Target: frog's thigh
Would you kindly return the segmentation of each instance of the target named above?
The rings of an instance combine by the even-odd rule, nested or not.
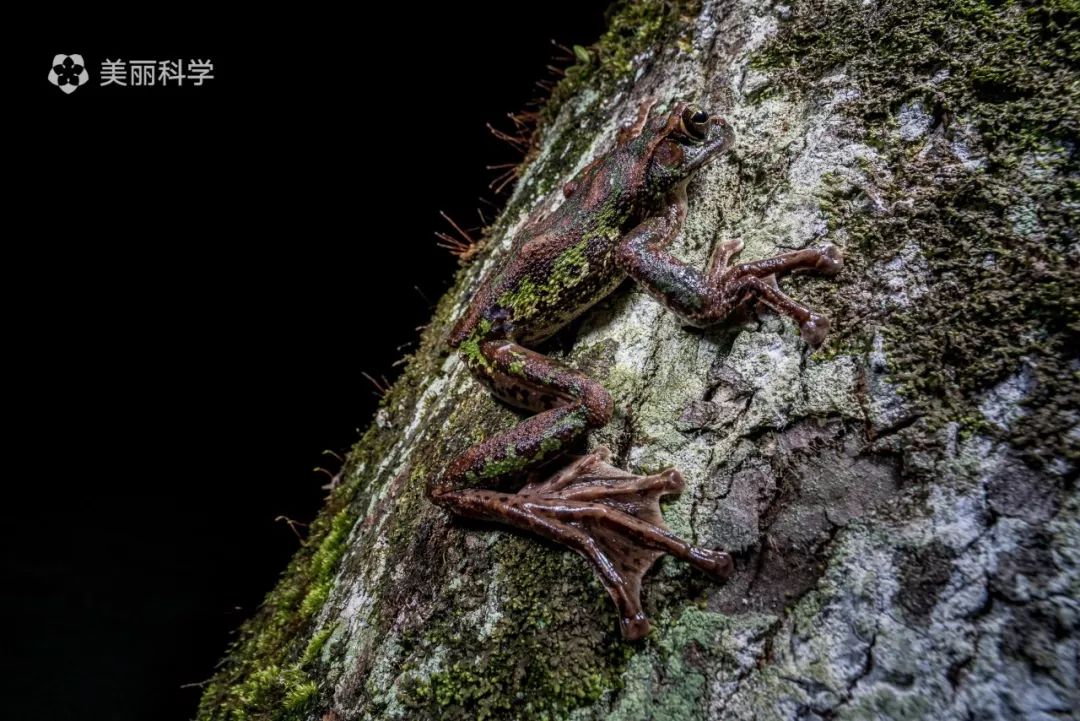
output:
[[[469,448],[449,464],[444,473],[430,482],[428,491],[433,500],[453,506],[455,497],[449,492],[467,486],[493,486],[509,476],[535,467],[564,451],[589,429],[606,425],[612,415],[613,405],[610,395],[598,382],[560,362],[506,340],[493,340],[480,343],[480,358],[469,363],[472,371],[499,396],[513,404],[539,413]]]
[[[473,369],[476,376],[489,387],[498,398],[514,406],[538,412],[565,405],[582,404],[592,426],[604,426],[612,415],[612,398],[599,382],[559,361],[523,347],[508,340],[491,340],[480,343],[479,351],[487,363],[476,363]]]

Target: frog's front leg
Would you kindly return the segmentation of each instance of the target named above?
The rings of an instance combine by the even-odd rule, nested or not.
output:
[[[730,260],[742,250],[742,243],[738,241],[723,243],[716,248],[706,272],[696,271],[664,250],[678,232],[685,214],[685,194],[681,188],[670,197],[664,214],[644,220],[621,240],[617,256],[620,266],[652,295],[692,325],[707,326],[721,322],[746,301],[755,298],[797,322],[805,341],[815,347],[822,343],[830,326],[827,318],[787,296],[776,285],[774,276],[797,270],[813,270],[832,276],[842,268],[842,256],[835,246],[828,243],[817,248],[800,250],[757,261],[730,265]]]
[[[588,559],[619,609],[622,634],[629,639],[639,638],[649,631],[649,623],[640,606],[641,577],[658,557],[667,552],[723,579],[732,571],[733,563],[727,553],[692,547],[669,532],[664,525],[658,505],[659,497],[682,490],[682,477],[673,469],[649,476],[636,476],[606,464],[610,453],[602,447],[539,482],[529,483],[515,493],[499,491],[499,484],[515,473],[531,470],[565,450],[589,429],[607,424],[612,414],[612,398],[597,381],[557,361],[506,340],[481,341],[469,358],[471,371],[505,401],[539,413],[465,451],[428,485],[428,495],[436,502],[460,515],[505,523],[569,547]]]

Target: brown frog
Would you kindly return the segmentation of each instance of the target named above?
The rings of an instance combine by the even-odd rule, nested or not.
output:
[[[567,199],[549,215],[531,218],[514,238],[511,253],[484,281],[448,340],[463,356],[471,372],[503,401],[536,414],[465,451],[427,484],[429,498],[457,514],[506,523],[573,548],[590,562],[618,608],[623,636],[632,640],[647,634],[650,624],[640,605],[641,577],[658,557],[667,552],[722,580],[734,569],[729,553],[691,546],[667,530],[660,513],[658,498],[682,490],[683,478],[674,468],[648,477],[634,475],[610,466],[608,449],[600,448],[564,467],[545,480],[529,483],[516,492],[503,489],[506,481],[532,470],[566,451],[590,429],[606,425],[613,415],[612,398],[599,382],[563,363],[527,348],[553,335],[630,277],[684,321],[697,327],[721,323],[747,301],[757,301],[796,320],[806,342],[817,347],[830,327],[826,318],[781,293],[773,277],[800,268],[833,275],[842,267],[841,253],[832,245],[796,251],[760,261],[730,264],[743,245],[737,241],[718,244],[704,273],[677,260],[665,249],[679,232],[686,214],[686,185],[693,172],[731,147],[736,136],[727,121],[680,102],[667,112],[650,114],[653,101],[643,104],[635,122],[620,129],[614,148],[588,165],[562,189]]]

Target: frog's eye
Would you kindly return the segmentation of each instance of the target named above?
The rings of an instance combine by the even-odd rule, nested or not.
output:
[[[694,139],[702,140],[707,137],[709,119],[709,115],[703,110],[693,107],[687,107],[684,111],[681,118],[683,129],[687,135]]]

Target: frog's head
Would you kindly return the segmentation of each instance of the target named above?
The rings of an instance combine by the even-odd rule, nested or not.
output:
[[[710,115],[705,109],[679,102],[670,113],[653,118],[647,123],[653,137],[650,144],[652,151],[647,171],[646,184],[649,189],[658,193],[665,192],[687,178],[709,160],[720,155],[731,147],[735,138],[734,130],[722,117]]]

